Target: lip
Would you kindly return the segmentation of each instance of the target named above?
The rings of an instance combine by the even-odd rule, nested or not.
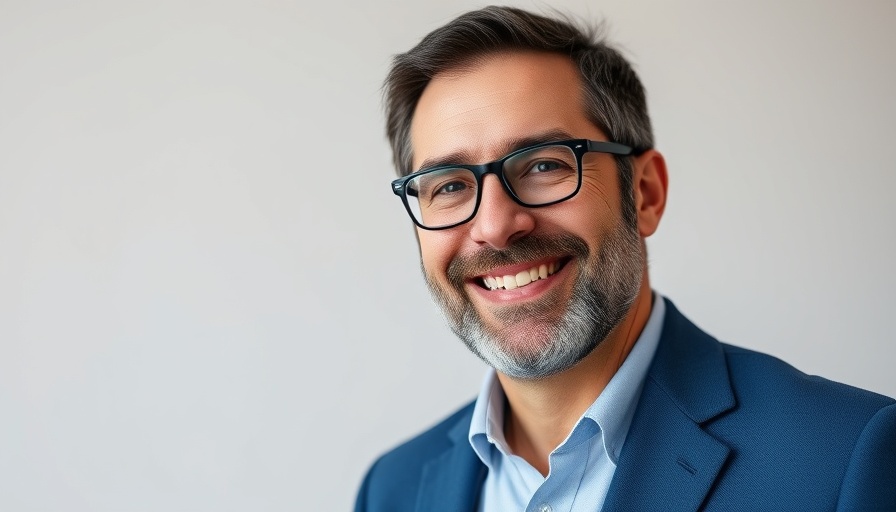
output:
[[[572,257],[558,257],[554,256],[517,264],[493,268],[487,273],[479,275],[467,280],[467,287],[476,295],[486,301],[496,303],[512,303],[528,301],[536,298],[564,279],[567,273]],[[512,275],[545,263],[556,262],[562,267],[546,278],[540,279],[525,286],[511,290],[502,289],[490,290],[482,286],[482,277],[490,276]]]

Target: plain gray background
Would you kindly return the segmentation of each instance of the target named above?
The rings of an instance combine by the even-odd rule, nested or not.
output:
[[[480,2],[170,1],[1,1],[0,13],[0,509],[11,511],[128,511],[347,510],[365,468],[375,456],[474,397],[485,368],[452,337],[424,288],[409,220],[387,185],[393,174],[383,132],[379,88],[393,54],[409,49],[427,32]],[[896,396],[892,334],[896,207],[894,201],[896,3],[889,1],[563,1],[550,5],[591,19],[608,18],[611,35],[636,65],[647,88],[659,148],[667,157],[671,182],[669,206],[658,234],[649,240],[653,284],[697,323],[723,340],[778,355],[804,371]],[[540,9],[546,4],[516,1],[516,5]]]

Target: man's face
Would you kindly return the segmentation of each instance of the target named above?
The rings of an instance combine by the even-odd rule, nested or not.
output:
[[[478,355],[501,372],[517,378],[541,378],[570,368],[607,337],[627,312],[637,295],[643,274],[643,257],[637,227],[622,222],[620,193],[615,159],[610,155],[590,152],[584,156],[582,184],[579,193],[568,201],[541,208],[525,208],[513,202],[494,175],[484,177],[481,204],[475,217],[467,224],[440,231],[418,230],[422,263],[428,286],[444,310],[455,333]],[[564,56],[538,53],[505,53],[481,60],[469,67],[435,76],[424,91],[414,113],[411,134],[415,170],[446,159],[459,164],[494,161],[523,145],[552,140],[582,138],[606,141],[607,137],[585,117],[579,75],[572,62]]]

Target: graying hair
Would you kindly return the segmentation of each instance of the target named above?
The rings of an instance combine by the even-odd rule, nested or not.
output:
[[[601,25],[587,26],[562,15],[552,18],[509,7],[490,6],[482,9],[466,13],[428,34],[410,51],[396,56],[384,85],[387,136],[392,147],[394,164],[400,177],[411,173],[413,156],[410,140],[410,131],[413,114],[420,96],[431,79],[440,72],[460,68],[488,55],[508,51],[538,51],[567,55],[577,65],[583,81],[586,114],[611,140],[633,147],[636,155],[653,147],[653,134],[647,109],[644,88],[632,67],[619,51],[606,42]],[[632,184],[627,157],[616,157],[623,186]]]

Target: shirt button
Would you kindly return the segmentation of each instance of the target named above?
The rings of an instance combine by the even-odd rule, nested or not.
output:
[[[539,512],[552,512],[552,508],[550,505],[546,504],[542,504],[539,508]]]

